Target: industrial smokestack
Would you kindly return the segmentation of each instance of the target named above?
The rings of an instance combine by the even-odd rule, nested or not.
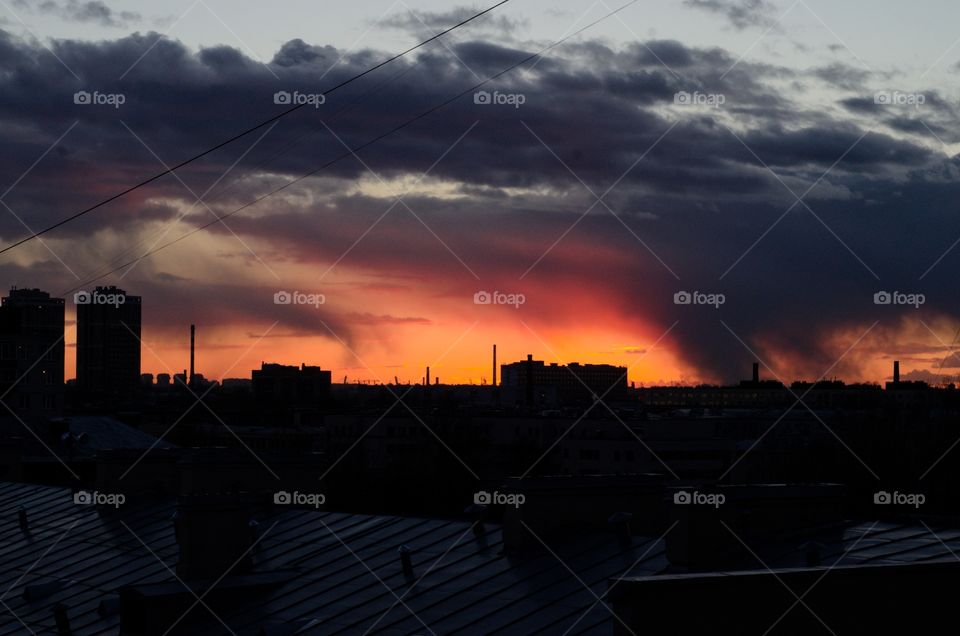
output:
[[[526,401],[528,405],[533,403],[533,355],[528,353],[526,367]]]
[[[492,380],[492,386],[495,387],[497,386],[497,345],[493,343],[493,357]]]
[[[188,383],[190,386],[194,385],[195,363],[195,325],[191,323],[190,330],[190,373]]]
[[[900,381],[900,364],[898,360],[894,361],[893,374],[893,383],[897,385]]]
[[[759,384],[759,363],[754,361],[752,369],[752,380],[754,384]]]
[[[430,368],[428,365],[426,368],[426,380],[425,384],[429,387],[430,383]]]

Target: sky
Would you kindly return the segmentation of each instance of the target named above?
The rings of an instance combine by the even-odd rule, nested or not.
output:
[[[81,0],[0,0],[0,246],[12,244],[285,110],[284,97],[309,101],[307,107],[0,257],[0,275],[8,286],[37,287],[66,298],[68,348],[73,344],[74,292],[112,284],[143,297],[143,372],[178,372],[187,365],[190,323],[198,325],[198,370],[211,378],[246,377],[264,361],[332,368],[336,381],[419,381],[427,365],[442,382],[490,382],[493,342],[503,363],[533,355],[548,362],[620,363],[637,384],[728,382],[744,377],[757,359],[766,378],[883,382],[898,358],[908,378],[956,382],[959,301],[952,281],[960,259],[958,192],[960,38],[956,3],[687,0],[637,2],[609,17],[615,3],[514,1],[335,92],[328,89],[490,5],[429,2],[85,2]],[[357,148],[462,92],[463,97],[356,152]],[[537,59],[501,75],[524,58],[602,18]],[[73,347],[67,354],[67,378],[74,373]]]

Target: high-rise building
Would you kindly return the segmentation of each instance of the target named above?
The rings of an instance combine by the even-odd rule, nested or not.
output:
[[[64,395],[64,301],[38,289],[13,289],[0,302],[0,395],[5,395],[2,401],[21,417],[55,415],[62,411]],[[0,414],[6,415],[6,409],[0,409]]]
[[[77,384],[79,389],[89,395],[129,395],[136,391],[140,383],[141,342],[141,297],[126,294],[124,290],[112,287],[98,287],[92,292],[80,292],[75,295],[77,314]]]

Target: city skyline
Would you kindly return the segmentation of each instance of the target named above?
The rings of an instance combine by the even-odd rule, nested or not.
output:
[[[114,286],[100,286],[93,290],[77,292],[73,298],[76,308],[89,311],[99,305],[104,309],[125,307],[132,302],[137,314],[126,312],[125,317],[117,316],[112,337],[130,341],[124,347],[135,347],[141,354],[157,357],[140,337],[141,307],[142,299]],[[634,380],[630,374],[632,367],[629,363],[629,357],[622,357],[613,361],[582,363],[578,360],[551,360],[549,356],[539,357],[531,353],[516,356],[516,360],[505,359],[501,348],[501,361],[497,361],[496,343],[494,343],[492,365],[501,381],[510,368],[523,368],[527,362],[532,361],[536,364],[563,368],[580,364],[606,366],[617,369],[624,382],[632,386],[733,386],[742,380],[733,369],[727,374],[733,379],[723,382],[643,381]],[[901,374],[899,360],[892,360],[895,370],[890,375],[867,379],[857,378],[842,378],[835,374],[828,374],[813,378],[781,376],[763,362],[753,362],[755,383],[761,368],[766,379],[786,385],[797,382],[841,381],[847,384],[879,385],[898,380],[923,382],[935,387],[956,385],[956,378],[944,373],[932,378],[915,370],[908,370]],[[295,368],[299,365],[316,365],[317,370],[323,367],[325,374],[347,372],[332,378],[333,383],[343,383],[342,377],[349,383],[374,384],[401,384],[412,385],[428,383],[431,365],[419,368],[419,379],[415,374],[417,370],[410,368],[414,375],[401,375],[408,371],[399,365],[385,367],[385,371],[394,373],[386,377],[350,377],[350,371],[357,371],[358,367],[348,368],[327,367],[316,360],[294,362],[288,360],[264,359],[259,362],[261,370],[265,364],[278,365]],[[128,391],[135,385],[140,384],[140,376],[149,376],[153,379],[165,375],[168,379],[180,375],[189,378],[195,373],[206,381],[232,380],[250,377],[234,375],[227,376],[206,372],[200,367],[194,368],[196,348],[195,343],[196,325],[190,325],[186,349],[187,363],[181,368],[174,366],[164,366],[158,370],[140,366],[139,359],[126,371],[114,368],[112,373],[127,374],[130,378],[138,380],[122,390]],[[35,297],[49,298],[47,292],[33,288],[12,288],[3,302]],[[464,381],[456,376],[444,376],[444,385],[489,385],[494,375],[488,358],[487,375],[481,375],[479,382]],[[97,390],[102,391],[104,387],[117,385],[117,378],[105,378],[97,380]],[[76,373],[71,376],[68,356],[62,356],[66,372],[61,376],[67,381],[76,381]],[[441,376],[449,367],[433,365],[433,378],[439,383]],[[64,336],[71,326],[70,322],[62,317]],[[96,364],[97,372],[91,371],[89,375],[104,373],[102,362]],[[99,325],[90,331],[95,334],[101,328],[105,318],[97,318]],[[67,343],[64,337],[64,349],[76,349],[76,343]],[[573,389],[578,388],[568,376],[566,384],[571,384]],[[376,369],[360,368],[371,374],[376,374]],[[630,351],[634,354],[645,354],[645,351]],[[250,370],[254,375],[259,370],[255,367]],[[46,349],[50,342],[46,342],[40,349]],[[65,316],[62,303],[59,312]],[[529,350],[532,343],[528,342],[525,348]],[[115,359],[117,352],[108,355]],[[550,356],[556,352],[550,349]],[[481,363],[474,368],[480,369]]]
[[[951,94],[957,52],[942,29],[956,10],[940,2],[927,7],[942,18],[927,38],[903,40],[903,64],[897,64],[898,35],[922,25],[888,2],[868,39],[849,10],[814,2],[691,2],[675,6],[566,8],[541,20],[538,7],[503,7],[377,74],[367,86],[352,86],[179,171],[3,255],[0,274],[8,283],[43,288],[66,298],[93,276],[153,299],[144,324],[143,370],[156,373],[183,366],[182,322],[201,326],[208,375],[250,370],[266,359],[297,363],[307,356],[360,379],[414,378],[430,363],[457,381],[481,383],[488,343],[537,358],[602,363],[645,357],[630,370],[636,383],[732,381],[728,370],[759,357],[781,376],[817,377],[826,370],[856,381],[882,377],[894,357],[918,380],[957,376],[956,321],[960,306],[950,285],[960,230],[945,215],[953,198],[960,95]],[[342,16],[347,27],[289,40],[289,23],[262,40],[250,13],[225,30],[218,5],[180,7],[182,20],[166,20],[144,6],[71,15],[80,4],[50,3],[44,6],[16,1],[0,25],[12,75],[36,86],[29,91],[6,85],[5,117],[37,135],[7,137],[4,245],[9,246],[33,229],[47,226],[283,109],[282,95],[308,98],[385,58],[388,44],[408,45],[466,15],[462,9],[442,13],[435,4],[359,9]],[[357,154],[346,151],[582,28],[583,32],[442,110]],[[218,224],[203,225],[342,155],[327,169]],[[723,306],[675,304],[675,294],[697,292],[725,297]],[[296,292],[325,298],[322,305],[276,305],[275,294]],[[474,304],[477,292],[525,297],[521,306]],[[563,124],[590,112],[598,118],[590,133]],[[924,298],[923,304],[874,302],[880,293]],[[152,245],[179,242],[140,261]]]

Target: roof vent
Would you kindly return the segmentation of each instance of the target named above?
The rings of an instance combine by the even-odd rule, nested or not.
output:
[[[121,606],[119,595],[110,595],[101,600],[98,606],[97,611],[101,618],[105,618],[117,615],[120,611]]]
[[[472,527],[473,533],[475,536],[479,537],[485,534],[484,517],[487,510],[487,506],[482,504],[478,504],[474,503],[467,507],[463,512],[475,520]]]
[[[404,576],[409,581],[414,578],[414,572],[410,555],[411,551],[409,547],[405,545],[401,545],[398,549],[398,553],[400,554],[401,562]]]
[[[247,526],[250,532],[250,536],[251,542],[257,545],[257,543],[261,536],[262,530],[261,524],[255,519],[252,518],[248,520]]]
[[[632,542],[632,538],[630,526],[630,521],[634,518],[632,513],[621,511],[613,514],[607,519],[607,523],[613,528],[619,539],[621,545],[629,546]]]
[[[72,636],[72,631],[70,625],[67,606],[62,603],[58,603],[54,608],[54,617],[58,635],[61,636]]]

